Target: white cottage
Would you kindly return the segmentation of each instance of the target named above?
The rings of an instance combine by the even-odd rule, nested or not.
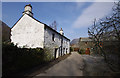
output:
[[[23,46],[27,48],[48,48],[52,51],[55,58],[59,58],[58,57],[68,53],[71,51],[69,51],[70,39],[68,39],[68,38],[64,36],[62,28],[61,27],[60,33],[59,33],[50,27],[43,23],[37,20],[33,17],[32,8],[33,7],[29,4],[25,6],[25,9],[22,16],[14,25],[11,30],[11,43],[12,41],[15,45],[16,43],[18,47],[23,47]]]

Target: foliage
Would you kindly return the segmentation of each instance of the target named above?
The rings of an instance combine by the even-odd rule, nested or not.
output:
[[[83,49],[81,49],[77,52],[80,54],[85,54],[85,50]]]
[[[17,71],[21,71],[26,70],[32,67],[35,67],[37,65],[41,65],[47,62],[48,62],[49,57],[46,57],[50,55],[46,53],[48,52],[45,53],[43,49],[39,48],[18,48],[17,45],[12,44],[14,43],[2,43],[2,59],[3,75],[7,75],[12,73],[16,73]]]
[[[74,51],[73,50],[72,46],[71,48],[70,46],[70,52]]]
[[[53,53],[50,48],[44,48],[45,56],[44,60],[48,62],[54,59],[53,55],[51,54]]]

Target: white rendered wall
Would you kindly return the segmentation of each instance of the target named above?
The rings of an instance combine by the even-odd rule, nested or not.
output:
[[[11,42],[15,43],[13,44],[18,44],[19,47],[21,47],[25,46],[29,48],[31,47],[32,48],[37,48],[35,47],[43,48],[44,47],[43,43],[44,45],[44,24],[42,24],[37,21],[31,17],[25,14],[18,22],[11,30]]]
[[[63,38],[63,54],[67,54],[70,53],[70,49],[69,51],[70,45],[70,41],[65,38]]]
[[[57,59],[60,55],[61,57],[61,48],[60,50],[61,42],[61,36],[63,39],[62,51],[62,55],[66,54],[66,47],[67,49],[67,55],[69,52],[69,45],[70,41],[59,34],[47,27],[45,29],[45,43],[44,44],[45,48],[50,48],[53,55],[54,57],[55,49],[56,48],[57,48],[57,52],[56,57]],[[52,34],[55,34],[54,42],[52,39]],[[65,50],[63,53],[63,48],[65,48]],[[65,43],[63,42],[66,41]]]
[[[44,44],[45,48],[48,48],[52,50],[49,52],[52,52],[53,57],[54,55],[55,48],[58,48],[60,45],[59,35],[57,33],[46,27],[45,32],[45,43]],[[52,39],[52,35],[54,32],[55,36],[54,41]],[[56,56],[58,59],[58,50],[57,52],[57,56]]]

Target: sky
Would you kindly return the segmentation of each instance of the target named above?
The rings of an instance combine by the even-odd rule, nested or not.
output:
[[[22,13],[24,10],[24,6],[28,4],[31,4],[33,8],[32,11],[34,15],[33,16],[33,17],[42,22],[48,25],[49,25],[55,20],[57,23],[57,30],[59,33],[60,28],[63,28],[64,35],[71,40],[77,38],[84,37],[88,37],[88,27],[90,27],[93,23],[93,21],[96,17],[96,19],[100,19],[104,18],[112,13],[112,8],[114,4],[114,2],[115,1],[111,0],[111,2],[102,2],[99,0],[98,1],[90,2],[86,1],[80,2],[13,2],[2,2],[2,21],[6,23],[9,27],[12,27],[19,19],[22,15]]]

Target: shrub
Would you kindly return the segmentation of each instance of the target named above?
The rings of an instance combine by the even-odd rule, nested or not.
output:
[[[70,52],[74,51],[73,50],[72,46],[71,48],[70,46]]]
[[[44,48],[44,53],[45,51],[44,55],[45,53],[44,57],[44,61],[48,62],[54,59],[53,54],[51,53],[53,53],[50,48]]]
[[[14,43],[2,43],[2,59],[3,75],[6,75],[17,72],[18,71],[22,71],[28,69],[37,65],[40,64],[44,63],[45,62],[44,58],[45,60],[45,55],[47,54],[45,54],[43,49],[39,48],[32,48],[34,49],[30,48],[18,48],[17,45],[12,44]]]
[[[80,54],[85,54],[85,50],[83,49],[81,49],[77,52]]]

